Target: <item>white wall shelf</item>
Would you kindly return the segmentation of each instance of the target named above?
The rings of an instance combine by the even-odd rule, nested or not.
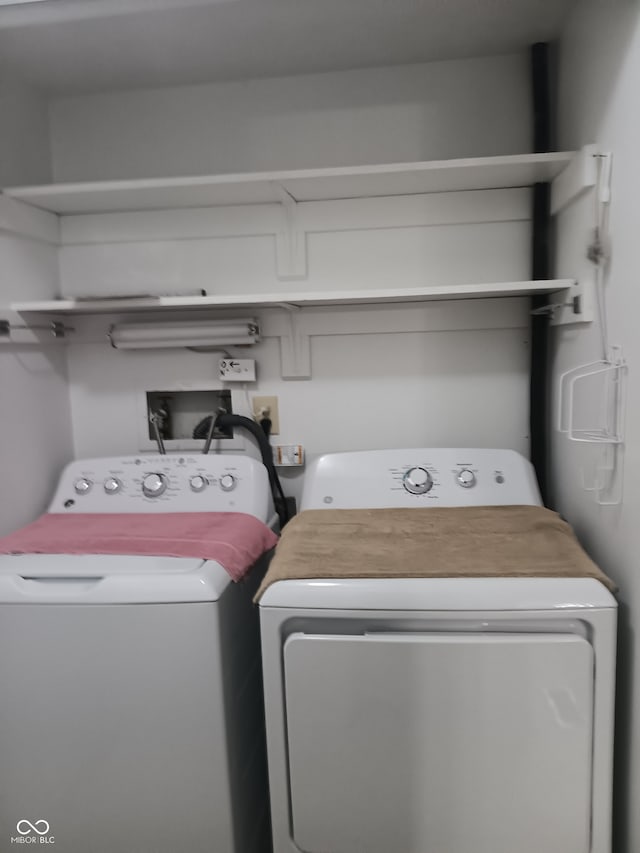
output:
[[[276,335],[280,340],[282,378],[303,379],[311,377],[311,347],[309,334],[301,323],[299,309],[307,307],[410,304],[443,301],[521,296],[539,293],[567,292],[576,285],[571,279],[522,281],[432,287],[342,291],[338,292],[287,292],[269,295],[255,294],[227,296],[163,297],[97,299],[65,299],[11,304],[11,313],[17,318],[15,328],[30,329],[41,328],[45,317],[53,325],[59,317],[142,314],[159,316],[190,312],[202,318],[202,313],[225,309],[282,309],[276,313],[281,317]],[[11,322],[5,335],[0,341],[11,342]],[[35,338],[41,342],[43,333]]]
[[[286,292],[274,294],[263,294],[175,297],[152,297],[100,299],[67,299],[11,303],[11,310],[25,316],[31,314],[70,315],[124,314],[144,312],[196,311],[241,308],[297,308],[319,306],[360,305],[390,303],[417,303],[430,301],[514,296],[556,292],[570,289],[576,283],[570,279],[523,281],[454,285],[436,287],[341,291],[337,292]]]
[[[530,186],[537,182],[551,182],[567,167],[574,157],[573,151],[477,158],[272,172],[158,179],[125,180],[6,188],[4,195],[55,214],[64,215],[255,204],[283,203],[283,194],[294,202],[346,199]]]
[[[312,217],[324,216],[335,231],[374,228],[430,226],[440,222],[465,228],[461,210],[484,222],[475,202],[475,191],[517,190],[539,182],[555,184],[577,158],[573,151],[479,158],[212,176],[96,182],[8,188],[0,198],[15,211],[45,216],[60,224],[60,244],[77,256],[82,246],[102,243],[121,224],[127,236],[133,223],[143,235],[157,227],[168,229],[165,239],[198,237],[276,235],[276,276],[280,281],[309,278],[308,233],[325,232]],[[425,303],[438,300],[476,299],[560,293],[559,304],[569,304],[576,282],[570,279],[445,283],[433,286],[386,287],[383,281],[365,289],[329,286],[335,275],[324,275],[328,288],[294,286],[271,287],[269,292],[231,293],[201,296],[152,296],[143,285],[129,297],[102,298],[59,298],[51,300],[13,302],[8,324],[32,326],[66,316],[196,313],[238,309],[283,309],[284,324],[280,334],[284,377],[310,376],[310,350],[308,336],[302,329],[296,309],[311,307]],[[492,197],[501,218],[489,221],[519,221],[518,204],[526,206],[526,199]],[[564,184],[563,196],[571,197],[583,170]],[[410,199],[433,199],[418,210],[404,210]],[[183,222],[183,216],[207,215],[207,222]],[[224,229],[215,218],[214,209],[224,207]],[[309,203],[332,203],[331,212]],[[136,218],[137,214],[155,218],[151,224]],[[388,205],[382,210],[369,210],[370,205]],[[365,202],[368,207],[355,211],[353,206]],[[113,219],[117,213],[128,217],[121,222]],[[106,279],[114,282],[113,272],[105,272]],[[340,228],[334,220],[341,213]]]

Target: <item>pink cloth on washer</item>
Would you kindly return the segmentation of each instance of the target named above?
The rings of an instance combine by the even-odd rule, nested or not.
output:
[[[61,554],[80,555],[87,554],[186,557],[206,559],[219,563],[236,582],[243,578],[261,555],[274,547],[279,538],[262,522],[249,514],[239,513],[182,512],[168,513],[45,514],[32,523],[0,539],[0,554]]]

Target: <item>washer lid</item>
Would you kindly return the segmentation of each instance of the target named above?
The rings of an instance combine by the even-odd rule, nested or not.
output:
[[[590,578],[519,578],[515,577],[487,578],[393,578],[383,579],[361,578],[292,580],[278,581],[267,588],[259,601],[260,606],[297,609],[433,611],[460,610],[464,611],[539,610],[590,608],[616,608],[617,604],[610,592],[597,580]]]
[[[25,604],[109,604],[209,602],[218,600],[232,580],[224,568],[216,562],[190,558],[141,556],[83,555],[0,555],[0,603]]]

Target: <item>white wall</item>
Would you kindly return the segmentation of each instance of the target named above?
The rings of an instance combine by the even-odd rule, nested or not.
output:
[[[61,467],[72,458],[72,442],[68,380],[64,347],[48,344],[48,332],[42,332],[43,346],[0,342],[0,531],[0,536],[34,519],[46,507]],[[2,270],[0,297],[3,307],[12,300],[51,297],[57,288],[57,255],[55,247],[23,238],[0,234],[0,266]],[[11,320],[21,321],[14,315]]]
[[[30,521],[46,507],[61,467],[72,457],[72,442],[68,383],[64,348],[48,345],[47,333],[42,333],[43,347],[0,342],[0,535]],[[0,185],[47,182],[50,178],[47,112],[45,100],[26,86],[4,83],[0,87],[0,110],[2,129],[0,133]],[[0,231],[0,318],[7,317],[6,308],[11,301],[52,297],[59,289],[57,249],[52,245]],[[20,322],[18,317],[10,316],[11,321]]]
[[[62,231],[64,244],[60,251],[61,290],[67,296],[158,294],[191,294],[203,289],[210,295],[269,294],[288,292],[337,292],[511,281],[528,278],[531,197],[527,188],[476,192],[434,193],[401,197],[307,202],[295,206],[307,258],[305,274],[293,280],[278,278],[277,237],[283,213],[276,204],[246,205],[242,207],[77,216],[64,218]]]
[[[7,346],[0,347],[0,393],[2,412],[0,452],[0,469],[3,475],[0,490],[0,536],[32,520],[44,510],[53,492],[53,488],[62,467],[72,458],[71,433],[65,358],[62,348],[49,347]]]
[[[58,181],[145,177],[375,163],[527,152],[530,145],[530,117],[527,58],[524,54],[284,78],[55,99],[50,108],[54,179]]]
[[[3,80],[0,84],[0,111],[2,132],[0,134],[0,187],[50,182],[52,173],[50,156],[48,110],[45,97],[26,85]]]
[[[637,2],[604,3],[583,0],[572,15],[560,44],[560,147],[571,148],[594,142],[614,153],[611,214],[612,258],[606,286],[611,343],[622,345],[629,364],[628,401],[624,471],[625,488],[622,506],[598,507],[593,495],[581,489],[581,470],[589,481],[598,458],[597,448],[572,444],[556,434],[553,446],[553,485],[557,507],[575,527],[587,549],[620,586],[620,648],[615,815],[615,853],[636,853],[640,848],[640,656],[638,628],[640,621],[640,574],[638,570],[640,499],[637,484],[640,456],[640,386],[636,375],[640,354],[636,309],[640,307],[640,290],[638,286],[638,240],[640,169],[640,115],[638,111],[638,82],[640,78],[640,11]],[[593,199],[592,195],[573,205],[559,220],[559,274],[571,269],[583,275],[592,275],[583,257],[593,224]],[[601,357],[597,324],[591,329],[564,330],[556,334],[555,373]]]

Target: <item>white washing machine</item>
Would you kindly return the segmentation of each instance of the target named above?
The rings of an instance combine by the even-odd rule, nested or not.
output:
[[[594,578],[500,578],[338,579],[278,581],[265,589],[260,609],[274,853],[576,853],[610,853],[616,602],[607,589]],[[539,504],[539,495],[530,463],[511,451],[489,450],[414,449],[335,454],[320,458],[308,472],[300,509]]]
[[[245,580],[235,584],[219,563],[193,558],[134,556],[71,556],[38,554],[0,557],[0,851],[19,845],[51,843],[61,853],[258,853],[270,849],[258,615],[251,599],[266,567],[267,556],[258,561]],[[255,460],[237,456],[166,456],[78,460],[65,469],[48,512],[59,514],[94,513],[242,512],[275,525],[266,469]]]

